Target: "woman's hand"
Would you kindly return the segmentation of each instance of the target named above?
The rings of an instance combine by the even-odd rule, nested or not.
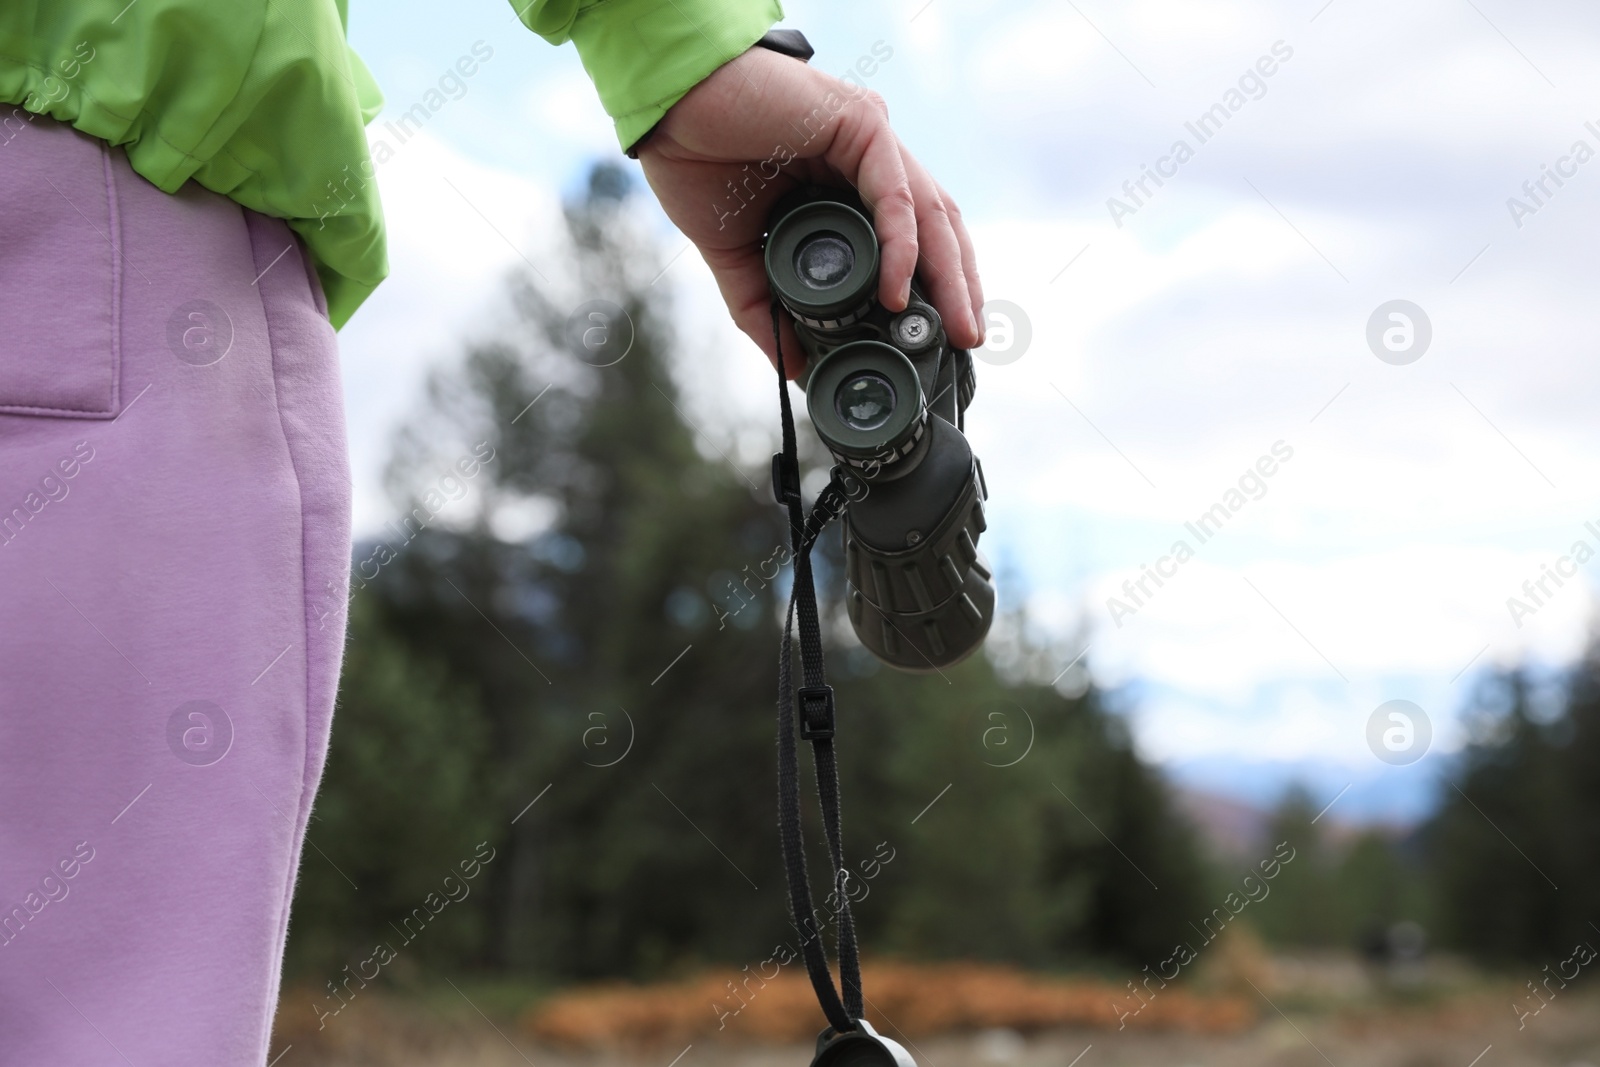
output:
[[[666,213],[700,251],[713,273],[735,323],[774,360],[769,293],[760,243],[769,210],[783,194],[801,184],[853,185],[870,209],[881,248],[879,300],[893,312],[906,307],[913,272],[917,270],[954,346],[972,349],[983,342],[979,321],[983,299],[972,243],[953,200],[903,146],[890,125],[882,98],[769,49],[754,47],[717,70],[674,105],[638,151],[644,172]],[[789,325],[785,324],[785,368],[791,377],[801,372],[803,355]]]

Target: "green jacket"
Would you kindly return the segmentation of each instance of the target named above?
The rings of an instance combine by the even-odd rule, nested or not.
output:
[[[0,0],[0,103],[0,148],[39,112],[125,149],[133,169],[164,191],[175,192],[189,179],[264,214],[284,218],[305,241],[325,289],[331,322],[340,328],[388,273],[382,212],[363,126],[380,112],[383,97],[370,73],[346,43],[346,0]],[[573,41],[625,148],[632,145],[691,87],[760,38],[783,14],[777,0],[510,0],[523,23],[553,44]]]

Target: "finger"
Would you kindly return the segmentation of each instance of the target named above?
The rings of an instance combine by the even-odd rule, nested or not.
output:
[[[972,310],[977,321],[979,336],[978,344],[982,344],[986,325],[983,320],[983,288],[977,268],[975,246],[965,224],[961,211],[955,202],[935,179],[935,187],[943,200],[960,248],[963,272],[967,283]]]
[[[761,348],[773,366],[777,367],[777,353],[774,343],[771,310],[771,297],[760,246],[747,245],[736,249],[702,249],[702,255],[711,270],[735,324]],[[806,357],[788,315],[780,311],[779,318],[782,335],[784,371],[787,378],[793,380],[801,374],[806,364]]]
[[[963,266],[963,253],[948,209],[933,178],[909,152],[902,149],[902,155],[914,201],[919,236],[921,278],[928,287],[930,300],[938,311],[953,344],[962,348],[976,347],[982,342]]]
[[[871,212],[880,248],[879,300],[892,311],[902,310],[908,302],[912,276],[917,266],[919,236],[914,197],[896,134],[890,128],[883,99],[869,90],[843,110],[840,122],[824,153],[824,160],[852,183]]]

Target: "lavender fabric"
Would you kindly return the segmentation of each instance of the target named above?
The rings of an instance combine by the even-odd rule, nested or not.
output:
[[[0,1064],[264,1064],[295,875],[328,737],[343,642],[350,543],[350,486],[335,338],[316,279],[289,228],[192,183],[168,196],[135,174],[121,151],[41,116],[0,130],[0,651]]]

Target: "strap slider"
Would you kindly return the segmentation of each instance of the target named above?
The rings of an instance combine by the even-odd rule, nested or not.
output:
[[[801,740],[808,741],[831,739],[834,735],[834,690],[828,685],[800,687],[797,691]]]
[[[772,456],[772,481],[774,497],[777,504],[788,506],[791,502],[800,502],[801,482],[797,461],[791,461],[781,451]]]

